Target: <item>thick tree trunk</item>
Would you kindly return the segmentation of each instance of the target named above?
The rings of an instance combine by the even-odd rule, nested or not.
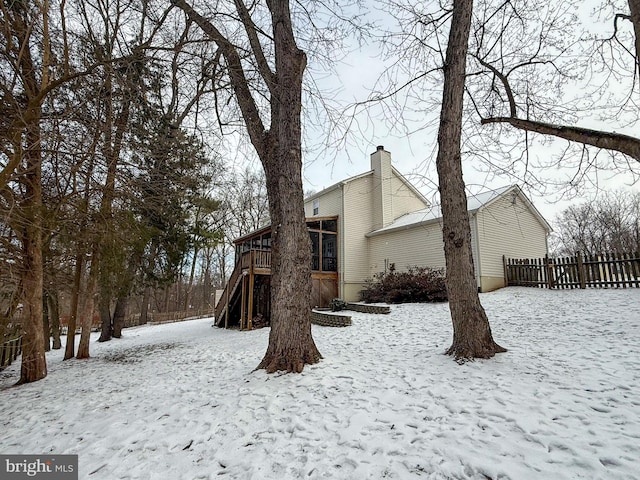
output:
[[[49,322],[50,316],[48,308],[48,295],[43,291],[43,336],[45,353],[51,350],[51,340],[50,342],[51,335],[50,320]]]
[[[97,287],[98,265],[94,263],[95,257],[91,260],[91,265],[86,287],[85,294],[84,305],[82,311],[81,320],[82,326],[81,335],[76,356],[77,359],[83,359],[90,358],[90,337],[96,301]],[[94,251],[94,256],[97,254]]]
[[[292,30],[288,0],[273,0],[268,2],[271,11],[275,45],[277,85],[274,90],[276,98],[272,100],[272,126],[276,135],[268,154],[262,160],[266,177],[272,225],[271,327],[268,349],[258,368],[264,368],[269,373],[282,370],[289,372],[301,372],[305,364],[315,364],[322,358],[311,335],[311,244],[305,220],[302,180],[301,127],[302,78],[306,63],[306,56],[296,45]]]
[[[271,202],[270,212],[273,223],[272,237],[271,292],[271,328],[267,352],[258,367],[266,369],[269,373],[281,370],[292,372],[301,372],[305,364],[315,364],[322,358],[311,336],[310,308],[311,286],[311,248],[308,231],[304,219],[303,200],[300,194],[301,179],[300,170],[287,170],[281,165],[280,175],[267,175],[268,191],[279,191],[274,197],[284,196],[290,200],[283,202],[278,200]]]
[[[19,384],[37,381],[47,376],[47,368],[44,347],[43,324],[43,263],[42,240],[43,221],[42,216],[42,190],[41,175],[42,153],[41,149],[42,141],[40,125],[42,110],[42,98],[38,98],[42,88],[47,86],[46,71],[46,58],[42,58],[42,71],[33,59],[31,53],[31,32],[38,13],[30,11],[28,5],[19,2],[3,3],[3,17],[11,22],[11,38],[15,38],[20,46],[19,58],[14,66],[18,68],[16,78],[21,82],[27,104],[27,108],[19,113],[20,125],[12,132],[14,157],[9,160],[9,164],[14,163],[11,168],[23,165],[21,183],[25,189],[19,205],[24,222],[21,233],[23,262],[22,287],[24,309],[23,314],[23,345],[21,369]],[[40,12],[43,20],[42,24],[46,29],[48,13],[43,5]],[[43,30],[42,41],[49,42],[47,32]],[[37,79],[38,72],[43,76]],[[30,19],[32,13],[37,15]],[[8,10],[12,13],[7,16]],[[15,52],[10,51],[10,56]]]
[[[21,372],[19,383],[26,383],[36,381],[46,377],[47,372],[42,321],[42,276],[41,251],[39,243],[40,236],[34,224],[25,228],[31,232],[25,235],[24,258],[25,273],[23,278],[24,298],[23,329],[24,333]]]
[[[81,285],[82,273],[84,265],[84,256],[82,252],[79,252],[76,256],[73,287],[71,297],[71,309],[67,329],[67,338],[66,342],[64,360],[67,360],[73,358],[75,354],[75,333],[77,325],[77,320]]]
[[[23,326],[24,332],[20,384],[36,381],[47,376],[47,368],[44,347],[43,322],[43,270],[42,247],[42,201],[39,115],[35,115],[34,123],[27,127],[27,143],[29,147],[25,153],[26,161],[26,171],[24,175],[25,195],[22,201],[22,209],[24,216],[25,224],[22,237],[23,249],[23,276],[22,280],[24,305]]]
[[[459,361],[474,358],[491,358],[495,353],[506,351],[494,342],[487,317],[479,299],[472,258],[470,225],[467,208],[465,186],[462,175],[461,146],[462,116],[467,50],[473,4],[473,0],[454,0],[452,21],[444,69],[444,88],[438,140],[439,149],[436,160],[443,217],[443,234],[446,263],[446,282],[454,332],[452,345],[446,353],[452,355]]]
[[[58,295],[56,291],[50,291],[47,296],[48,300],[48,307],[49,315],[51,323],[51,330],[53,341],[53,349],[56,350],[61,349],[60,324],[59,304],[58,299]]]
[[[121,338],[122,334],[122,330],[124,326],[124,322],[129,300],[128,296],[118,296],[116,303],[113,318],[113,337],[117,338]]]
[[[199,251],[197,245],[194,249],[193,259],[191,265],[189,278],[187,288],[185,293],[184,310],[187,311],[190,309],[191,298],[192,296],[192,291],[195,277],[195,273],[197,258]]]
[[[101,334],[98,340],[100,342],[110,341],[112,334],[112,319],[110,309],[110,299],[106,293],[103,288],[103,290],[100,296],[99,307],[99,313],[101,321]]]
[[[302,79],[306,64],[306,56],[295,43],[288,0],[267,0],[273,31],[273,47],[275,54],[275,74],[271,69],[261,45],[258,33],[247,8],[241,0],[235,2],[237,14],[248,36],[249,44],[259,72],[265,82],[270,98],[271,128],[266,129],[246,78],[240,54],[234,45],[209,21],[200,15],[184,0],[172,0],[173,4],[184,10],[191,20],[196,22],[217,45],[224,56],[228,69],[228,74],[250,138],[265,170],[272,226],[271,329],[267,351],[258,367],[271,372],[280,371],[301,372],[305,364],[317,363],[321,357],[311,335],[310,309],[311,277],[310,273],[311,261],[310,241],[305,222],[301,170],[301,125]]]
[[[140,318],[139,321],[139,325],[145,325],[148,321],[148,310],[150,298],[150,287],[146,287],[144,290],[141,308]]]

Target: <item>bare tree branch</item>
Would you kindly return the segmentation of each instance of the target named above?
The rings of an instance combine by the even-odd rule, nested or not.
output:
[[[261,45],[257,34],[258,29],[253,21],[249,12],[246,6],[242,0],[234,0],[234,3],[238,12],[241,21],[244,26],[254,55],[256,59],[259,71],[261,75],[264,79],[269,90],[272,96],[274,93],[273,89],[274,89],[276,82],[275,76],[273,72],[270,68]]]
[[[640,79],[640,0],[628,0],[628,4],[630,9],[630,20],[632,21],[634,30],[635,38],[635,53],[636,73]]]
[[[511,117],[516,117],[517,113],[515,99],[511,88],[509,84],[507,76],[503,74],[491,64],[485,61],[476,55],[472,56],[483,66],[491,71],[501,82],[506,92],[509,104],[510,112]]]
[[[598,130],[569,126],[556,125],[538,121],[521,119],[513,117],[493,117],[480,120],[482,125],[494,123],[506,123],[518,129],[548,135],[552,135],[567,140],[582,143],[604,149],[616,151],[629,156],[640,162],[640,139],[622,134],[605,132]]]
[[[252,143],[256,149],[259,156],[265,155],[267,150],[267,139],[268,133],[260,117],[259,111],[250,91],[249,84],[244,71],[240,57],[234,45],[208,20],[198,13],[184,0],[171,0],[172,4],[182,9],[188,17],[196,23],[216,44],[221,51],[227,63],[229,74],[233,80],[232,85],[240,108],[247,125],[247,130],[251,138]]]

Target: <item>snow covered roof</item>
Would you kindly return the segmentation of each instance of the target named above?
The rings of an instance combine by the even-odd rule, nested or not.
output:
[[[442,214],[440,205],[432,205],[431,207],[406,214],[396,219],[393,223],[370,233],[366,236],[373,236],[392,231],[420,226],[435,222],[441,220]],[[511,190],[515,190],[522,194],[520,188],[516,185],[510,185],[480,193],[471,195],[467,197],[467,207],[470,215],[475,214],[478,210],[494,201]],[[541,218],[544,223],[548,225],[544,220],[534,208],[536,214]],[[528,205],[532,206],[530,201]]]

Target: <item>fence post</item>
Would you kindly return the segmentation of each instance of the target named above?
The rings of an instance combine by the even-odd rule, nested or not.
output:
[[[507,260],[505,255],[503,255],[503,266],[505,283],[505,287],[508,287],[509,285],[508,270],[507,264]]]
[[[586,289],[586,285],[585,276],[584,266],[582,254],[583,253],[579,252],[577,254],[577,263],[578,277],[581,289]]]
[[[547,270],[547,274],[548,286],[549,289],[553,289],[555,287],[554,282],[553,268],[552,265],[551,260],[548,254],[545,254],[544,262]]]

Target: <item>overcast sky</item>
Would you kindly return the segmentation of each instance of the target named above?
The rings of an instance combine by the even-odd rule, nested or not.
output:
[[[435,167],[437,124],[437,112],[426,113],[422,118],[416,117],[415,112],[409,112],[402,118],[407,124],[399,131],[389,126],[379,115],[381,107],[366,113],[361,113],[351,125],[348,145],[333,149],[305,153],[304,177],[306,190],[319,191],[351,176],[370,170],[369,155],[375,151],[377,145],[382,145],[391,153],[393,165],[408,178],[432,201],[436,201],[437,178]],[[384,68],[379,46],[372,42],[361,49],[352,51],[338,66],[336,74],[322,80],[328,87],[335,85],[341,89],[339,100],[346,103],[365,100]],[[519,183],[518,179],[504,175],[487,175],[486,168],[474,160],[463,160],[464,178],[470,194],[490,188],[497,188],[508,184]],[[571,204],[586,200],[596,194],[593,188],[582,197],[567,200],[548,193],[542,196],[525,188],[537,207],[550,223],[560,211]],[[601,172],[593,181],[598,183],[600,188],[610,190],[634,183],[631,174],[612,177],[608,172]],[[565,141],[558,141],[530,149],[530,156],[544,159],[566,146]],[[557,171],[538,172],[558,178],[570,178],[572,171]],[[598,127],[616,130],[615,126],[606,125]],[[633,164],[636,172],[640,174],[640,165]],[[628,188],[640,191],[639,184]],[[441,92],[431,91],[432,95],[441,96]],[[307,134],[313,136],[313,131],[307,130]],[[588,21],[593,17],[584,16]]]

